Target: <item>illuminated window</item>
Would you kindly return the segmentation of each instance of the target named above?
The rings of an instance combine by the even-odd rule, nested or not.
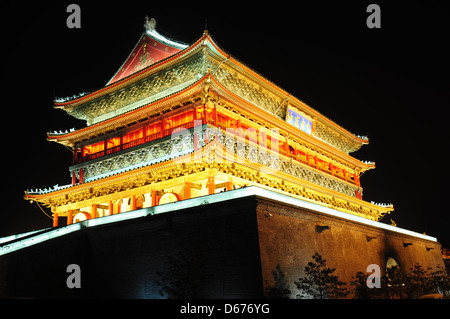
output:
[[[86,146],[83,147],[83,157],[88,155],[93,154],[100,152],[104,150],[104,142],[102,141],[100,142]]]
[[[180,120],[179,125],[183,125],[189,123],[193,121],[193,111],[188,111],[190,112],[186,112],[180,115]]]
[[[108,139],[107,142],[107,149],[109,149],[120,145],[120,137],[113,137],[115,138]]]
[[[124,136],[123,137],[123,143],[126,143],[131,142],[143,137],[143,133],[144,133],[143,129],[139,129],[128,133]]]
[[[176,127],[184,125],[193,121],[193,111],[189,111],[175,116],[167,120],[166,120],[168,124],[170,120],[171,126],[168,128],[172,127]]]
[[[172,127],[176,127],[180,125],[181,125],[181,116],[179,115],[172,117]]]
[[[229,118],[220,114],[217,114],[217,118],[218,124],[220,124],[226,127],[229,127]]]
[[[154,134],[155,134],[161,131],[161,122],[157,122],[152,124],[147,127],[146,128],[146,135],[148,136]]]
[[[203,118],[204,112],[202,111],[204,111],[203,107],[198,107],[200,108],[196,108],[196,119],[200,119]]]
[[[173,128],[173,123],[172,119],[166,119],[165,121],[165,125],[164,129],[166,130],[171,128],[172,126]]]

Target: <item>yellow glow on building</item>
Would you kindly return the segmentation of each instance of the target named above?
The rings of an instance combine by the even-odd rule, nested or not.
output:
[[[55,108],[62,109],[72,116],[86,121],[87,126],[78,130],[48,133],[48,139],[73,149],[73,164],[69,169],[72,180],[70,185],[25,191],[25,199],[39,202],[52,209],[55,227],[60,217],[67,217],[67,225],[84,221],[238,189],[249,186],[255,186],[348,214],[376,221],[393,210],[393,206],[370,203],[362,199],[361,174],[375,167],[374,163],[360,161],[349,154],[369,142],[367,138],[354,135],[232,57],[218,46],[207,31],[196,41],[190,45],[174,42],[154,31],[144,32],[129,57],[116,74],[104,88],[70,99],[55,100]],[[144,66],[134,65],[144,53],[148,63]]]

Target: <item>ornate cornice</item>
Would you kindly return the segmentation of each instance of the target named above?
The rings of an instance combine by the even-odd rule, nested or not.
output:
[[[382,207],[354,198],[353,193],[357,187],[333,177],[281,156],[253,147],[248,144],[240,145],[238,139],[231,141],[229,137],[217,136],[214,140],[196,151],[154,164],[136,168],[104,178],[43,194],[24,193],[26,199],[39,201],[51,207],[59,206],[108,195],[114,193],[163,182],[170,180],[176,184],[176,179],[180,177],[184,179],[190,175],[202,172],[208,169],[216,170],[241,180],[240,185],[257,185],[270,188],[347,212],[375,220],[379,219],[386,213],[393,210],[392,206]],[[130,153],[134,158],[142,161],[144,156],[154,156],[151,148],[146,151],[137,151]],[[165,154],[154,153],[164,159],[177,141],[173,140],[171,147],[157,148]],[[134,160],[130,157],[125,165],[132,165]],[[192,141],[188,141],[185,147],[190,149]]]

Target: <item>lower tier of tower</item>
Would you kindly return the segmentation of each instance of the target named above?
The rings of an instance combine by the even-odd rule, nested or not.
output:
[[[436,238],[363,218],[262,188],[249,186],[239,189],[159,205],[83,221],[66,226],[47,229],[5,242],[0,245],[0,297],[41,298],[168,298],[161,294],[161,276],[178,263],[193,270],[189,277],[198,280],[193,298],[263,298],[278,283],[275,273],[282,274],[294,299],[299,292],[292,283],[304,274],[304,269],[315,253],[320,254],[330,267],[336,268],[336,275],[349,286],[357,272],[366,273],[368,265],[378,265],[382,276],[394,261],[402,272],[408,272],[417,262],[425,269],[443,267],[440,245]],[[68,289],[67,282],[71,273],[67,271],[69,265],[77,265],[81,274],[80,288]]]

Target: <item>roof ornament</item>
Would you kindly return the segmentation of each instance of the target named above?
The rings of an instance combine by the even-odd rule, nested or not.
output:
[[[156,19],[152,18],[150,20],[148,16],[146,16],[145,19],[144,27],[147,32],[150,32],[154,30],[156,26]]]
[[[63,97],[55,97],[54,100],[55,102],[60,103],[65,102],[70,100],[74,100],[85,95],[89,94],[89,92],[80,92],[80,93],[72,95],[73,96]]]

